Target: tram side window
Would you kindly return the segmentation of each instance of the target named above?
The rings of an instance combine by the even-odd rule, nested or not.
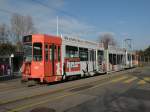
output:
[[[78,52],[78,47],[72,46],[68,46],[67,44],[66,49],[66,57],[70,58],[79,57]]]
[[[58,62],[60,62],[60,57],[61,59],[60,52],[60,46],[58,46]]]
[[[45,60],[48,61],[48,45],[45,45]]]
[[[131,61],[131,56],[132,55],[128,54],[128,61]]]
[[[98,50],[98,61],[100,65],[102,65],[102,61],[103,61],[103,51],[100,51]],[[112,62],[110,57],[110,62]],[[111,57],[111,56],[108,56]],[[112,55],[110,54],[110,55]]]
[[[54,60],[57,60],[57,50],[56,52],[57,48],[56,50],[56,45],[54,45]]]
[[[96,51],[94,51],[94,61],[96,61]]]
[[[42,43],[34,43],[33,46],[33,60],[36,61],[42,61]]]
[[[55,60],[57,59],[56,54],[56,45],[50,45],[49,47],[49,51],[50,55],[49,54],[50,58],[49,56],[50,61]]]
[[[88,49],[86,48],[79,48],[79,56],[81,61],[88,61]]]
[[[92,49],[90,52],[90,61],[94,61],[94,51]]]
[[[117,59],[116,61],[117,55],[115,54],[113,54],[113,64],[116,65],[117,65]]]
[[[49,47],[49,51],[50,55],[48,56],[50,56],[49,59],[52,60],[52,46],[50,45]]]

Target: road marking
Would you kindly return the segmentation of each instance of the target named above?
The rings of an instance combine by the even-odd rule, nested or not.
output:
[[[150,77],[145,77],[136,84],[143,85],[149,82],[150,81]]]
[[[9,111],[7,112],[15,112],[20,111],[25,109],[30,108],[34,106],[35,106],[46,103],[51,101],[56,100],[69,96],[75,95],[83,91],[77,91],[79,92],[67,93],[61,96],[51,98],[47,98],[47,100],[44,100],[36,103],[34,102],[29,103],[25,105],[23,105],[17,108],[13,109],[12,109]],[[106,82],[101,84],[99,84],[93,87],[87,89],[92,89],[102,86],[106,84],[109,84],[113,82],[111,81]],[[118,79],[122,80],[121,79],[123,80],[124,78],[128,78],[124,76]]]
[[[146,81],[150,81],[150,77],[144,77],[145,82]]]
[[[136,84],[142,85],[146,83],[146,81],[145,80],[141,80]]]
[[[8,84],[4,83],[0,83],[0,86],[6,86]]]
[[[123,83],[127,83],[125,84],[130,83],[133,81],[137,79],[137,77],[133,77],[129,79],[124,81]]]
[[[114,80],[110,81],[114,83],[125,79],[129,77],[126,76],[123,76],[116,79],[112,79]]]
[[[8,99],[10,100],[6,100],[0,101],[0,105],[1,105],[14,102],[17,101],[23,100],[31,98],[35,96],[36,98],[36,96],[40,96],[44,94],[43,93],[41,94],[33,95],[25,97],[18,98],[18,97],[12,100]],[[48,93],[51,94],[49,93],[59,92],[57,91],[62,92],[63,91],[71,88],[71,89],[82,86],[80,85],[75,85],[77,86],[72,86],[68,88],[58,90],[50,92],[45,93],[47,94]],[[101,79],[113,78],[117,78],[115,76],[117,76],[116,74],[114,77],[106,77]],[[87,84],[89,83],[84,83]],[[98,81],[100,81],[99,79]]]
[[[15,112],[23,110],[28,108],[42,104],[55,100],[56,100],[69,96],[75,95],[81,92],[82,91],[78,91],[78,92],[71,93],[67,93],[61,96],[51,98],[47,98],[47,100],[44,100],[37,103],[33,102],[29,103],[26,105],[24,105],[14,109],[12,109],[9,111],[6,112]],[[92,87],[92,89],[98,87],[99,86],[103,86],[104,84],[108,84],[111,82],[106,82],[108,83],[103,83],[96,86],[97,87]],[[89,87],[89,89],[90,89],[90,88]]]
[[[55,100],[66,97],[66,96],[70,96],[75,94],[77,93],[71,93],[73,94],[69,93],[68,93],[66,94],[65,94],[61,96],[50,98],[52,99],[47,98],[47,100],[44,100],[37,103],[32,102],[27,104],[28,105],[24,105],[17,108],[13,109],[9,111],[6,112],[17,112],[28,108],[42,104],[47,103],[47,102]]]
[[[7,112],[14,112],[19,111],[30,108],[34,106],[35,106],[46,103],[51,101],[56,100],[69,96],[75,95],[80,93],[81,92],[83,91],[79,91],[77,92],[69,93],[65,93],[65,94],[61,96],[55,97],[52,98],[51,96],[49,97],[45,100],[38,102],[34,103],[36,102],[31,102],[27,104],[19,106],[19,107],[12,109],[9,111]],[[87,89],[92,89],[102,86],[106,84],[111,84],[111,83],[120,81],[129,77],[125,76],[121,76],[123,77],[120,77],[116,79],[116,76],[115,79],[109,81],[104,83],[99,84],[90,88]]]

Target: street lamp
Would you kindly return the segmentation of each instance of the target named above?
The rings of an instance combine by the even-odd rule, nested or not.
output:
[[[10,57],[10,74],[14,73],[13,72],[13,59],[11,58],[14,58],[14,54],[11,54]]]

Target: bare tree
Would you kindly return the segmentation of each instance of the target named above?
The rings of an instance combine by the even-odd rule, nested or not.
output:
[[[117,44],[117,43],[114,38],[114,34],[110,32],[103,32],[105,33],[101,33],[99,37],[99,41],[103,43],[104,43],[104,48],[107,49],[108,49],[108,45],[111,45],[116,46]]]
[[[8,42],[9,32],[9,27],[5,24],[0,24],[0,43],[7,43]]]
[[[33,21],[31,16],[25,16],[18,14],[13,14],[12,18],[11,19],[11,30],[12,32],[11,37],[14,38],[14,39],[17,43],[17,45],[20,49],[21,45],[21,42],[22,38],[24,35],[28,35],[32,34],[36,32],[36,29],[35,29]]]
[[[4,24],[0,24],[0,56],[5,56],[3,55],[7,56],[5,55],[10,55],[10,54],[15,52],[15,48],[16,49],[14,45],[13,46],[9,38],[10,34],[9,36],[10,32],[10,30],[9,26],[3,23]]]

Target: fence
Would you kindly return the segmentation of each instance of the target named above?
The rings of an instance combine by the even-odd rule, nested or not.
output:
[[[23,56],[22,52],[21,54],[16,53],[15,55],[14,53],[14,57],[8,56],[4,55],[6,56],[0,56],[0,81],[5,80],[13,79],[16,78],[21,77],[21,68],[23,60]]]
[[[150,66],[150,56],[139,56],[138,63],[139,66]]]

